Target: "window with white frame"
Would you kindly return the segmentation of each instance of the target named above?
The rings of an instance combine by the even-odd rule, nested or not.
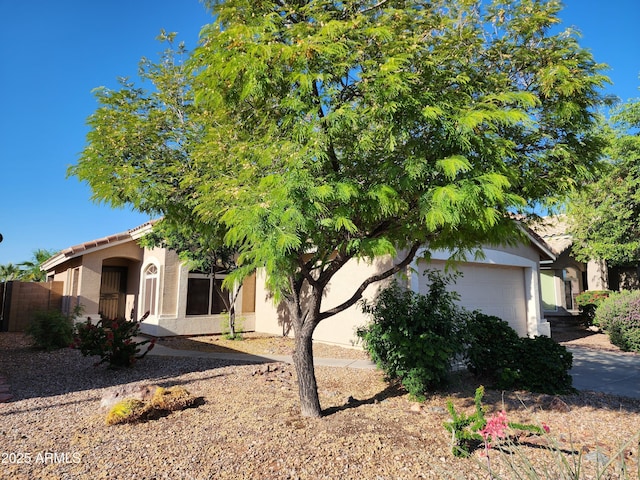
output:
[[[222,288],[222,283],[226,275],[216,274],[215,278],[210,274],[195,272],[190,272],[188,277],[187,294],[186,315],[206,315],[219,314],[225,312],[227,308],[223,299],[220,294],[228,296],[229,292]]]
[[[157,305],[159,273],[158,267],[154,264],[149,264],[145,269],[143,273],[143,313],[149,312],[149,316],[157,315]]]

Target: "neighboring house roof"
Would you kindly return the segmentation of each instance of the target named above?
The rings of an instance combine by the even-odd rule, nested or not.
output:
[[[530,225],[530,229],[534,231],[552,250],[556,256],[560,255],[572,246],[573,242],[573,238],[571,234],[568,220],[566,215],[556,215],[554,216],[542,217],[539,221]]]
[[[547,257],[547,260],[555,261],[557,257],[557,254],[546,241],[546,240],[529,227],[522,224],[520,225],[527,235],[532,243],[543,255]]]
[[[139,238],[146,233],[156,221],[149,221],[139,226],[126,231],[86,242],[67,248],[50,258],[41,265],[41,270],[48,271],[61,264],[69,260],[86,254],[92,252],[100,250],[134,240]]]

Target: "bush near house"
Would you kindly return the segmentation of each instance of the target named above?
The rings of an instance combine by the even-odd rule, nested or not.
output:
[[[572,354],[548,337],[522,338],[505,322],[496,317],[466,310],[455,303],[457,295],[446,288],[451,279],[433,271],[428,273],[431,285],[428,294],[422,295],[401,287],[395,282],[382,291],[374,303],[365,303],[364,311],[373,317],[371,324],[359,330],[358,334],[374,362],[391,378],[399,379],[406,390],[417,399],[422,399],[427,391],[443,386],[447,381],[454,358],[465,355],[468,369],[477,376],[490,380],[497,388],[508,389],[518,388],[548,394],[568,393],[573,391],[571,377],[568,372],[572,365]]]
[[[640,290],[614,292],[599,305],[595,313],[595,320],[596,324],[603,328],[608,335],[612,343],[625,351],[629,351],[640,352]]]
[[[507,389],[523,389],[535,392],[552,394],[572,393],[572,379],[568,372],[572,365],[572,355],[567,349],[548,337],[539,336],[534,338],[520,337],[507,323],[496,317],[485,315],[479,312],[473,312],[467,323],[468,347],[466,353],[468,370],[476,375],[490,380],[496,388]]]
[[[580,314],[583,320],[584,324],[588,326],[593,325],[598,325],[595,322],[595,312],[599,305],[609,296],[611,292],[607,290],[594,290],[592,291],[586,291],[577,295],[575,300],[579,308]]]
[[[26,333],[33,338],[35,346],[44,349],[48,351],[68,347],[73,340],[73,324],[71,318],[56,310],[49,310],[37,312],[34,319],[27,329]]]
[[[110,368],[129,367],[133,365],[137,359],[143,358],[153,347],[155,343],[155,339],[136,342],[135,338],[139,333],[141,322],[149,316],[148,311],[139,321],[135,320],[128,321],[124,318],[111,319],[102,318],[94,325],[89,317],[86,322],[77,325],[75,338],[72,347],[79,349],[84,356],[99,355],[101,359],[96,365],[108,362]],[[147,345],[146,350],[140,354],[142,345]]]
[[[417,399],[423,399],[425,391],[443,386],[447,381],[453,359],[464,350],[463,328],[466,320],[466,311],[455,304],[456,294],[445,289],[450,279],[436,271],[429,271],[430,288],[428,294],[422,295],[406,289],[394,282],[382,291],[374,303],[364,303],[363,310],[372,316],[372,321],[367,327],[359,329],[357,333],[374,362],[382,369],[389,378],[399,379],[406,390]]]

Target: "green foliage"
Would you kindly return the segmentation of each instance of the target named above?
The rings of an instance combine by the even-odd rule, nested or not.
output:
[[[575,300],[580,310],[580,314],[584,320],[585,324],[590,325],[598,325],[595,319],[595,312],[599,305],[610,295],[611,291],[597,291],[586,291],[581,293],[576,296]]]
[[[496,0],[483,8],[466,0],[353,1],[294,2],[239,0],[208,0],[215,21],[202,29],[200,46],[189,55],[183,46],[172,48],[173,34],[160,35],[170,46],[158,63],[143,61],[140,75],[154,85],[147,91],[125,81],[120,90],[97,89],[98,110],[89,118],[88,144],[70,173],[90,185],[95,200],[163,216],[178,225],[190,219],[196,228],[221,229],[224,235],[211,237],[237,253],[238,267],[225,281],[235,283],[260,268],[276,301],[285,301],[296,334],[310,338],[319,322],[356,304],[369,284],[385,279],[408,265],[420,245],[469,252],[484,244],[516,243],[521,236],[511,214],[526,213],[549,199],[562,201],[568,192],[592,178],[598,168],[602,139],[594,128],[606,78],[590,53],[579,46],[574,32],[553,32],[560,7],[558,2]],[[371,261],[380,255],[405,256],[398,264],[354,286],[353,294],[339,305],[323,311],[324,292],[335,274],[352,259]]]
[[[568,372],[571,368],[573,356],[566,348],[548,337],[542,336],[531,338],[521,338],[518,353],[518,370],[512,387],[525,389],[534,392],[553,394],[562,394],[573,393],[572,378]]]
[[[55,250],[38,249],[33,252],[33,256],[31,260],[23,262],[19,264],[20,272],[18,279],[22,281],[26,281],[41,282],[46,280],[46,272],[40,268],[44,262],[57,253]]]
[[[105,422],[108,425],[114,425],[124,423],[134,423],[139,421],[147,415],[149,411],[149,405],[137,399],[124,399],[113,406],[108,413]]]
[[[606,130],[610,145],[606,153],[609,161],[607,170],[581,194],[574,197],[569,206],[569,212],[573,226],[573,250],[579,260],[599,259],[606,260],[609,265],[621,265],[638,262],[640,258],[640,129],[640,100],[635,99],[621,105],[611,118],[610,124]]]
[[[26,333],[33,338],[35,345],[48,351],[61,348],[68,347],[73,341],[73,323],[71,318],[56,310],[45,311],[37,312],[34,319],[27,329]]]
[[[21,270],[19,266],[11,263],[0,265],[0,282],[6,282],[11,281],[18,280],[21,273]]]
[[[140,75],[154,86],[148,92],[124,81],[120,90],[97,89],[99,108],[89,119],[88,146],[70,173],[90,183],[96,200],[175,218],[196,215],[202,224],[224,225],[226,245],[240,250],[243,265],[266,268],[268,284],[279,293],[291,293],[290,277],[304,277],[299,260],[308,255],[308,270],[327,266],[333,253],[370,258],[413,243],[429,241],[435,247],[470,248],[487,241],[508,241],[516,231],[505,214],[551,197],[560,197],[595,171],[601,141],[591,128],[605,78],[589,53],[579,47],[574,34],[550,34],[550,28],[558,22],[558,4],[498,2],[483,10],[468,2],[412,0],[400,7],[392,2],[310,2],[300,6],[284,2],[208,1],[217,20],[203,29],[201,46],[190,55],[183,46],[173,47],[173,34],[160,35],[170,46],[157,64],[144,59]],[[317,247],[310,256],[308,242]]]
[[[481,403],[484,395],[484,387],[481,386],[476,389],[474,399],[475,410],[473,414],[469,415],[456,412],[452,401],[447,401],[447,409],[451,417],[450,421],[444,423],[444,428],[452,434],[452,453],[458,457],[467,457],[473,451],[483,444],[483,437],[478,433],[486,424],[485,413]]]
[[[453,358],[463,351],[462,328],[465,316],[464,310],[455,304],[456,295],[446,289],[449,279],[435,271],[428,272],[430,283],[429,291],[424,296],[401,287],[396,281],[381,291],[374,303],[364,303],[363,311],[372,316],[372,322],[367,326],[358,330],[357,334],[362,340],[373,361],[391,378],[399,378],[408,392],[418,399],[424,398],[424,393],[434,388],[441,387],[446,383]]]
[[[54,250],[38,249],[33,252],[33,256],[31,260],[20,263],[16,265],[11,263],[0,266],[0,282],[14,281],[15,280],[29,282],[40,282],[46,280],[46,272],[41,270],[41,264],[57,253]]]
[[[614,292],[600,304],[596,311],[595,320],[607,333],[612,343],[625,351],[629,351],[640,352],[640,290],[628,291]]]
[[[133,320],[129,321],[123,318],[113,319],[101,318],[95,325],[89,317],[86,322],[77,325],[73,347],[79,349],[84,356],[100,356],[101,360],[95,366],[108,362],[110,368],[128,367],[133,366],[136,360],[144,357],[155,345],[155,339],[136,341],[135,337],[139,334],[140,323],[148,316],[148,312],[139,321]],[[142,353],[140,348],[147,344],[146,350]]]
[[[488,316],[475,312],[468,322],[467,332],[469,344],[467,350],[467,367],[473,373],[492,380],[497,388],[507,389],[518,388],[537,392],[553,394],[572,392],[572,379],[568,372],[572,365],[572,354],[564,347],[547,337],[520,338],[509,325],[496,317]]]
[[[494,316],[489,316],[476,311],[471,314],[468,318],[465,330],[469,344],[466,351],[467,369],[474,374],[490,378],[496,381],[498,385],[509,385],[513,383],[514,367],[517,358],[520,339],[515,330],[504,321]]]

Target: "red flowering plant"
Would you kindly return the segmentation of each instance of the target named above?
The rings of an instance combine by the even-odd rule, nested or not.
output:
[[[86,322],[77,325],[72,348],[78,348],[84,356],[100,356],[101,360],[96,362],[95,366],[108,362],[110,368],[129,367],[133,365],[137,359],[143,358],[155,345],[155,339],[148,339],[140,341],[135,340],[140,330],[140,323],[149,316],[149,311],[139,320],[127,320],[123,317],[114,319],[101,318],[95,325],[89,317]],[[141,353],[142,347],[146,345],[146,350]]]

